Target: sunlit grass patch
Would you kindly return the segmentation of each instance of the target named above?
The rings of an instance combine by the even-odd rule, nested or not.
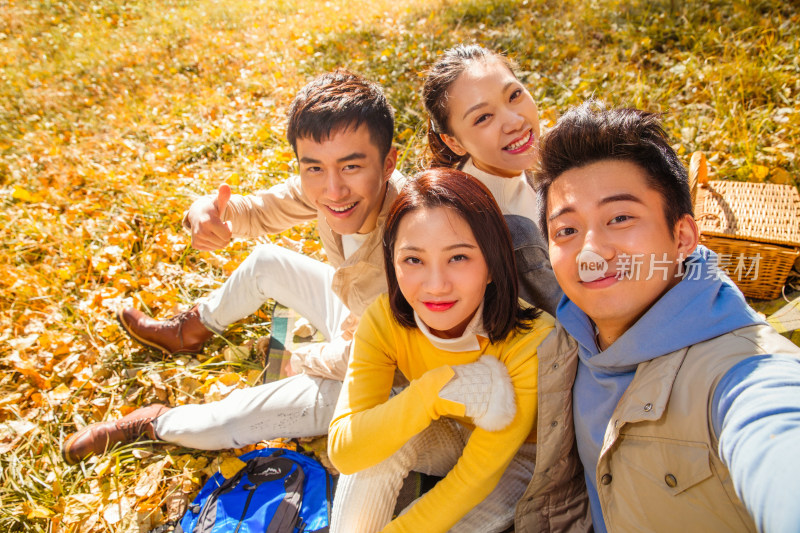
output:
[[[181,226],[182,213],[196,195],[210,192],[226,181],[238,192],[253,191],[284,179],[297,169],[285,136],[285,110],[297,90],[315,74],[343,65],[382,83],[397,112],[397,140],[403,170],[414,170],[424,148],[420,91],[423,73],[442,50],[459,42],[478,42],[514,57],[540,108],[544,126],[549,128],[567,107],[593,95],[614,105],[633,105],[665,113],[665,125],[684,159],[696,148],[708,153],[713,178],[797,182],[800,98],[800,12],[789,2],[567,0],[563,1],[451,0],[424,1],[304,0],[8,0],[0,5],[0,253],[0,464],[0,529],[12,531],[143,531],[169,517],[173,503],[188,498],[220,463],[210,454],[160,445],[122,448],[70,468],[59,459],[60,439],[88,422],[114,418],[150,401],[199,402],[252,383],[258,371],[259,354],[239,364],[223,359],[230,346],[251,346],[271,328],[267,307],[232,327],[225,339],[214,339],[204,357],[171,359],[132,343],[119,329],[112,312],[120,305],[135,304],[161,318],[171,315],[221,283],[252,248],[244,241],[216,253],[193,251]],[[270,239],[322,259],[313,223]]]

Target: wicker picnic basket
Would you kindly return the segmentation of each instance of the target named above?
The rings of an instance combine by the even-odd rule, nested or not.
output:
[[[696,218],[700,232],[700,242],[718,254],[720,268],[724,269],[746,296],[758,299],[774,299],[780,296],[792,267],[800,252],[800,196],[794,186],[778,184],[707,180],[707,164],[701,152],[695,152],[691,158],[690,177]]]

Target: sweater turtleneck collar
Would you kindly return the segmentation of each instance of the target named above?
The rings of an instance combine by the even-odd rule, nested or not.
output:
[[[536,215],[538,203],[535,192],[528,182],[524,172],[522,172],[517,176],[508,178],[491,174],[476,167],[471,158],[465,162],[461,170],[477,179],[488,188],[504,215],[516,215],[531,219]]]
[[[487,172],[477,167],[474,163],[473,159],[470,156],[463,164],[460,170],[477,178],[483,181],[483,179],[500,180],[508,180],[525,179],[524,172],[520,172],[517,176],[509,178]]]
[[[414,318],[418,328],[430,341],[436,348],[450,352],[465,352],[478,350],[480,347],[478,336],[488,337],[485,332],[482,319],[483,302],[479,307],[470,321],[467,325],[463,334],[459,338],[445,339],[441,338],[433,334],[428,327],[421,319],[418,314],[414,311]]]

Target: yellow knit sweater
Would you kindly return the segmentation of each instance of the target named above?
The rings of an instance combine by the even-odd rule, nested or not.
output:
[[[354,347],[329,434],[329,456],[341,473],[350,474],[371,467],[389,457],[411,438],[441,416],[451,417],[470,428],[474,427],[464,415],[464,405],[437,397],[439,391],[455,375],[450,366],[471,363],[484,355],[494,356],[506,365],[515,391],[517,413],[511,424],[502,431],[490,432],[476,427],[455,467],[430,491],[417,501],[409,511],[389,524],[383,532],[429,532],[446,531],[493,490],[518,449],[535,430],[537,387],[537,347],[555,325],[551,316],[544,314],[534,322],[532,329],[522,332],[512,331],[504,340],[493,344],[479,335],[479,350],[453,353],[436,348],[420,330],[399,325],[391,314],[387,295],[382,295],[366,311],[357,330]],[[410,381],[410,386],[394,397],[389,397],[396,368]]]

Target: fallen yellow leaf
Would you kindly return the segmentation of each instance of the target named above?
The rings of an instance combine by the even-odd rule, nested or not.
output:
[[[31,510],[27,515],[28,519],[38,518],[42,518],[46,519],[51,517],[54,513],[50,510],[41,506],[37,506]]]
[[[794,181],[791,174],[785,170],[781,168],[774,169],[770,178],[770,182],[778,184],[791,185],[795,182]]]
[[[269,126],[262,126],[256,133],[256,138],[257,136],[258,140],[263,142],[265,141],[270,137],[271,133]]]
[[[39,201],[39,198],[23,188],[16,184],[12,193],[12,198],[15,199],[27,202],[34,202]]]
[[[114,462],[112,457],[105,457],[99,462],[94,466],[93,472],[94,474],[99,477],[104,475],[111,471],[111,468]]]
[[[223,460],[219,467],[219,471],[225,479],[229,479],[235,475],[245,466],[245,462],[236,457],[230,457]]]
[[[134,494],[140,498],[153,495],[157,492],[159,484],[162,478],[162,472],[165,465],[165,460],[161,460],[148,466],[142,473],[137,480],[134,490]]]
[[[752,165],[752,174],[755,179],[761,182],[763,182],[769,174],[769,168],[765,166],[761,165]]]
[[[222,352],[223,359],[229,362],[233,362],[234,363],[243,361],[248,359],[250,354],[250,350],[246,347],[242,346],[229,346],[224,348]]]
[[[234,385],[238,383],[240,378],[239,374],[230,372],[223,375],[218,378],[218,382],[224,385],[229,387]]]
[[[60,403],[69,399],[72,393],[71,389],[63,383],[52,390],[49,395],[51,400],[55,403]]]

